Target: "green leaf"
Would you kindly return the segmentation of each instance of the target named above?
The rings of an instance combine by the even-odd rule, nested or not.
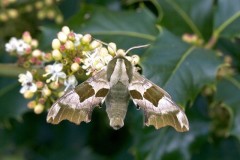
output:
[[[99,38],[104,41],[109,42],[114,42],[120,45],[119,47],[128,48],[137,45],[141,44],[145,44],[155,40],[155,37],[158,31],[155,25],[156,18],[146,9],[140,9],[138,12],[134,11],[111,11],[101,8],[95,8],[93,13],[89,13],[90,18],[84,25],[78,26],[73,30],[79,33],[90,33],[95,37]],[[76,17],[76,21],[78,21],[79,17]]]
[[[52,40],[57,37],[57,33],[61,31],[61,28],[60,27],[52,26],[42,26],[40,29],[42,33],[40,39],[40,46],[38,47],[45,49],[46,51],[50,51],[51,49]]]
[[[201,48],[197,48],[185,43],[175,36],[166,30],[163,30],[159,35],[156,40],[143,56],[143,60],[142,63],[144,67],[144,75],[151,80],[166,89],[177,103],[184,105],[189,101],[195,100],[194,99],[204,85],[214,82],[216,74],[218,67],[221,63],[215,52]]]
[[[207,109],[207,106],[204,106],[203,99],[200,98],[196,100],[196,102],[191,109],[187,108],[186,113],[189,119],[190,125],[190,131],[183,133],[176,132],[172,127],[166,127],[156,131],[153,127],[147,127],[136,130],[135,126],[131,128],[134,135],[135,143],[131,150],[137,159],[149,159],[147,160],[156,159],[181,159],[185,160],[190,158],[191,154],[192,153],[188,150],[197,137],[202,136],[206,136],[209,131],[209,122],[206,118],[206,115],[201,113],[201,110]],[[201,130],[198,129],[201,128]]]
[[[240,141],[240,128],[239,124],[240,120],[240,106],[239,108],[240,100],[240,75],[233,77],[228,77],[223,79],[218,82],[217,88],[217,92],[215,96],[216,100],[223,102],[231,107],[233,111],[233,125],[230,133],[238,137]]]
[[[192,155],[191,154],[191,159],[198,160],[203,160],[201,159],[208,160],[225,160],[236,159],[236,157],[240,157],[240,145],[239,140],[235,137],[231,136],[223,139],[219,139],[216,141],[208,141],[209,137],[205,136],[203,137],[197,137],[195,141],[196,141],[191,151]]]
[[[198,1],[194,0],[158,0],[159,5],[162,9],[162,14],[160,11],[160,16],[162,16],[162,20],[160,24],[167,28],[172,32],[178,35],[182,35],[185,33],[193,33],[197,35],[198,35],[198,37],[207,39],[210,37],[212,30],[212,14],[213,2],[210,0],[202,0]]]
[[[1,99],[0,104],[0,121],[4,121],[10,118],[20,118],[22,114],[28,110],[26,101],[19,92],[19,86],[18,82],[15,81],[17,80],[7,79],[3,79],[2,77],[1,81],[1,85],[0,98]]]
[[[240,34],[240,26],[239,28],[240,22],[240,0],[227,0],[229,1],[223,0],[218,0],[217,6],[214,18],[214,30],[215,34],[225,37],[230,37],[239,36]]]

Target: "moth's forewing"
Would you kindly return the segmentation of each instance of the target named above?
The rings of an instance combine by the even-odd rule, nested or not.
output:
[[[96,106],[100,103],[103,102],[109,90],[109,84],[107,80],[106,79],[106,69],[104,69],[98,72],[98,73],[79,85],[74,89],[68,92],[56,101],[49,110],[47,117],[47,122],[55,124],[57,124],[61,121],[65,119],[66,119],[77,124],[79,124],[83,121],[88,122],[91,120],[91,115],[94,108]]]
[[[171,126],[175,128],[178,132],[182,132],[190,130],[189,129],[189,125],[188,120],[183,110],[178,107],[171,99],[171,98],[167,92],[150,81],[143,77],[138,73],[134,71],[132,81],[129,86],[129,92],[134,103],[143,109],[145,117],[145,125],[150,126],[148,125],[152,125],[157,129],[166,126]]]

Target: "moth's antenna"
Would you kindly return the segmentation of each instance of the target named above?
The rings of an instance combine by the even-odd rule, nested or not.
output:
[[[126,54],[130,51],[134,49],[142,48],[147,47],[151,44],[147,44],[145,45],[141,45],[132,47],[128,49],[125,53]],[[117,55],[116,50],[113,49],[112,46],[109,45],[109,44],[97,39],[93,39],[111,48],[115,53],[115,55]]]
[[[126,52],[126,54],[130,51],[134,49],[142,48],[147,47],[151,44],[145,44],[147,45],[142,45],[136,46],[129,48]]]
[[[108,46],[108,44],[98,39],[92,38],[95,40],[107,46]]]

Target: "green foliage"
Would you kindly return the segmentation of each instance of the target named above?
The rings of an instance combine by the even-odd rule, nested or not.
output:
[[[65,0],[60,3],[60,11],[63,7],[62,14],[70,18],[65,20],[65,24],[78,33],[89,33],[105,42],[115,42],[119,48],[127,49],[135,45],[150,44],[148,48],[134,50],[129,54],[138,54],[141,58],[141,66],[145,76],[169,92],[175,102],[185,110],[190,124],[190,131],[185,133],[178,133],[173,129],[169,127],[156,130],[152,127],[143,127],[143,113],[135,109],[131,102],[124,127],[117,131],[111,129],[104,108],[94,110],[91,123],[77,126],[66,121],[56,126],[46,123],[46,114],[37,115],[27,110],[26,101],[19,93],[19,86],[16,81],[19,69],[12,67],[7,73],[3,63],[11,63],[15,61],[10,59],[1,46],[0,59],[0,77],[0,159],[140,159],[147,159],[151,160],[160,159],[168,160],[175,159],[217,159],[221,160],[236,159],[240,156],[240,77],[239,73],[240,69],[240,0],[154,0],[143,2],[137,0],[119,1],[113,1],[107,0],[103,1],[79,2]],[[36,35],[41,39],[40,46],[47,51],[51,50],[51,42],[61,27],[51,22],[47,21],[31,24],[34,20],[27,25],[21,26],[17,33],[27,30],[35,31]],[[196,35],[200,39],[199,43],[188,43],[181,39],[185,33]],[[0,37],[2,46],[12,34]],[[73,12],[69,4],[79,6]],[[9,77],[15,75],[14,79]]]

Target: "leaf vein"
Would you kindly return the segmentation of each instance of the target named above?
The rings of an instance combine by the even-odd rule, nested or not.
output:
[[[170,80],[175,74],[179,68],[180,66],[184,61],[187,57],[189,54],[190,56],[190,54],[195,47],[193,46],[189,48],[188,48],[181,58],[179,60],[174,68],[172,72],[163,85],[163,87],[164,89]]]

